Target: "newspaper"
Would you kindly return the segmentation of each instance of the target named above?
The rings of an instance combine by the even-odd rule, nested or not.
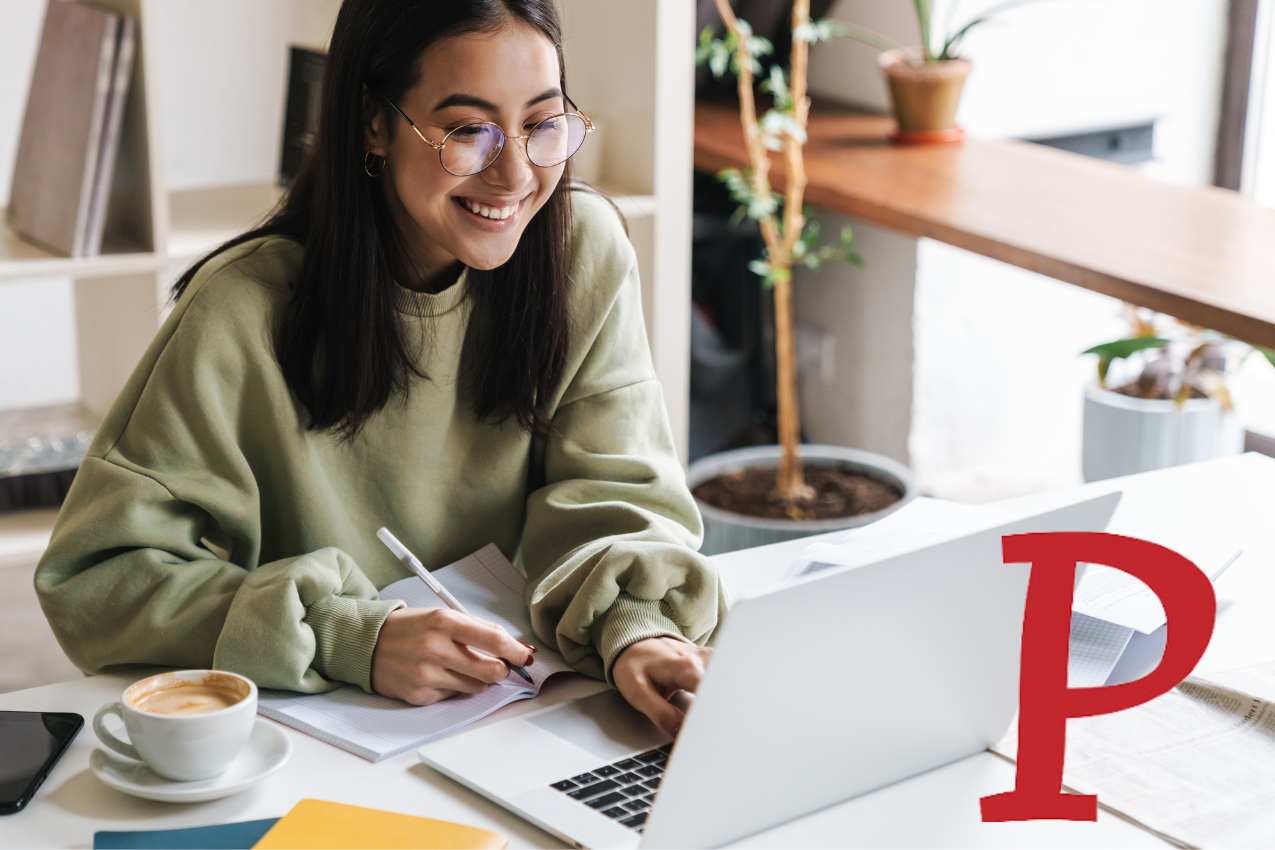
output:
[[[1097,794],[1100,805],[1183,846],[1203,848],[1275,847],[1275,661],[1259,665],[1190,679],[1153,701],[1115,714],[1069,720],[1063,782],[1067,789],[1084,794]],[[1017,752],[1016,727],[992,751],[1013,760]]]

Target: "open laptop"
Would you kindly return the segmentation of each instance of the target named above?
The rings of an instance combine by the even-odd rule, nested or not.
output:
[[[1035,532],[1104,530],[1121,496],[1114,493],[853,566],[830,569],[757,591],[735,603],[717,636],[715,653],[674,748],[655,726],[613,690],[428,743],[419,750],[420,760],[572,844],[581,847],[715,847],[984,750],[1004,735],[1016,709],[1021,631],[1030,565],[1002,563],[1001,536]]]

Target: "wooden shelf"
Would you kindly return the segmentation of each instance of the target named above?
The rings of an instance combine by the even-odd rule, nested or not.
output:
[[[1275,262],[1275,211],[1261,207],[1235,192],[1211,187],[1180,187],[1153,181],[1134,169],[1024,142],[972,139],[956,145],[898,147],[887,142],[893,120],[817,102],[811,112],[805,156],[807,202],[914,236],[927,237],[1207,327],[1251,343],[1275,347],[1275,286],[1270,285]],[[695,167],[714,172],[747,164],[737,108],[733,103],[698,103],[695,112]],[[784,188],[782,161],[774,154],[772,180],[776,191]]]

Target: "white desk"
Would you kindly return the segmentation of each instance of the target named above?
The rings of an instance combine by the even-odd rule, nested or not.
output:
[[[512,846],[560,847],[557,840],[419,763],[413,750],[376,765],[288,729],[295,748],[291,762],[261,786],[217,802],[176,806],[134,799],[103,786],[88,769],[88,757],[97,740],[86,727],[24,812],[0,819],[0,847],[89,847],[95,830],[155,829],[210,824],[281,816],[299,799],[313,797],[461,822],[502,832],[510,837]],[[1270,568],[1275,551],[1269,518],[1275,515],[1275,461],[1256,455],[1087,485],[1081,492],[1095,494],[1122,488],[1126,494],[1109,530],[1133,534],[1190,527],[1236,541],[1246,553],[1218,582],[1219,616],[1215,637],[1198,669],[1219,670],[1275,659],[1275,571]],[[1117,847],[1166,846],[1154,836],[1103,811],[1097,823],[1043,822],[983,825],[979,819],[978,798],[1013,788],[1014,766],[989,753],[983,753],[822,811],[748,839],[740,846],[755,847]],[[90,720],[100,705],[117,699],[124,686],[146,674],[139,670],[0,695],[0,710],[75,711]],[[724,575],[735,594],[768,582],[810,541],[805,539],[718,557]],[[488,722],[599,690],[596,682],[577,677],[550,682],[539,698],[506,708]],[[1075,499],[1075,490],[1001,502],[996,507],[1012,511],[1031,510]]]

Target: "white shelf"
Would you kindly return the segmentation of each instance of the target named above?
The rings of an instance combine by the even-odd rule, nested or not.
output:
[[[87,278],[155,272],[161,267],[160,258],[153,252],[144,251],[104,254],[96,257],[72,258],[55,255],[21,238],[5,224],[0,224],[0,282],[32,278],[68,276],[78,278]],[[4,210],[0,208],[0,221],[4,221]]]
[[[176,191],[169,194],[170,221],[167,230],[167,251],[161,252],[140,251],[125,253],[107,253],[94,257],[72,258],[55,255],[20,237],[7,226],[0,224],[0,281],[70,276],[79,279],[166,272],[172,263],[193,259],[245,230],[261,219],[275,205],[282,191],[267,182]]]
[[[58,512],[57,508],[31,510],[0,514],[0,568],[29,564],[40,557],[48,545]]]
[[[170,260],[177,261],[194,259],[257,224],[274,206],[282,195],[282,190],[270,183],[253,183],[244,185],[223,186],[171,192],[169,197],[170,219],[167,241],[167,254]]]

